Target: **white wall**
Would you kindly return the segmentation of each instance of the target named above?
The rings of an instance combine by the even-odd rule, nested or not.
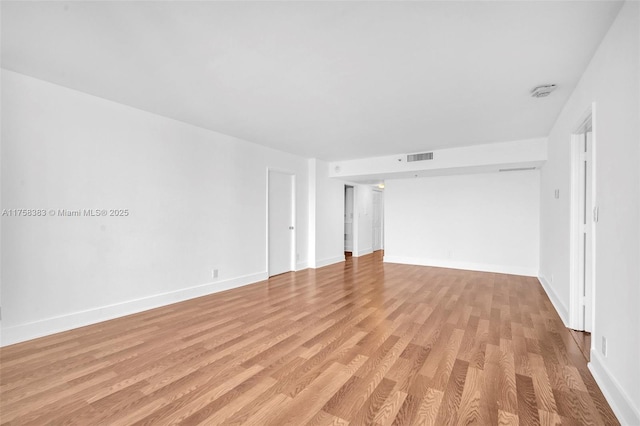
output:
[[[626,2],[585,72],[550,133],[549,140],[549,158],[541,173],[541,257],[540,278],[560,311],[568,311],[569,305],[570,139],[585,111],[595,102],[594,133],[595,142],[596,202],[600,209],[599,220],[595,228],[596,256],[595,322],[592,338],[596,348],[591,352],[591,368],[600,386],[623,424],[640,424],[640,308],[640,174],[638,165],[640,157],[640,66],[640,6],[638,2]],[[606,335],[608,342],[608,357],[601,355],[601,337]],[[553,194],[555,188],[560,189],[561,199],[554,199]]]
[[[539,171],[526,171],[422,178],[385,181],[385,261],[389,262],[425,265],[536,276],[538,271],[539,229]]]
[[[314,195],[310,199],[310,228],[312,232],[310,233],[309,266],[317,268],[340,262],[345,260],[344,251],[344,182],[336,179],[329,178],[329,163],[315,159],[309,159],[310,187],[309,193]]]
[[[424,161],[406,162],[406,154],[331,162],[330,167],[330,176],[345,179],[365,179],[370,178],[374,180],[413,177],[416,173],[421,177],[434,175],[465,174],[496,171],[501,168],[520,167],[539,167],[546,159],[546,138],[502,142],[464,147],[433,150],[433,160]]]
[[[373,187],[369,185],[354,184],[354,245],[353,256],[357,257],[372,253],[373,251]]]
[[[2,209],[129,209],[129,217],[2,217],[2,344],[7,344],[172,302],[266,279],[266,179],[268,167],[296,172],[297,247],[301,263],[307,262],[308,236],[307,160],[135,109],[15,73],[2,70]],[[219,278],[212,283],[211,268],[219,267]]]

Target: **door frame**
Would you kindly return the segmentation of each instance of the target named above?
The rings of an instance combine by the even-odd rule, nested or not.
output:
[[[270,226],[269,201],[270,172],[285,174],[291,176],[291,189],[292,193],[291,202],[291,215],[294,228],[291,233],[290,271],[296,271],[297,262],[296,258],[297,248],[297,227],[296,204],[296,173],[290,170],[268,167],[267,166],[266,175],[266,245],[265,249],[266,253],[266,265],[267,277],[270,278],[270,252],[269,248],[270,244],[270,234],[269,230]]]
[[[596,151],[597,147],[596,124],[596,106],[594,101],[586,112],[582,115],[571,136],[570,217],[570,280],[569,327],[576,330],[584,330],[595,331],[596,315],[596,228],[593,214],[597,207],[596,184]],[[581,173],[581,144],[583,135],[590,126],[591,130],[591,148],[587,151],[591,165],[591,205],[587,214],[593,220],[588,220],[587,226],[591,226],[591,260],[590,264],[591,280],[590,286],[591,302],[591,324],[585,324],[582,313],[583,307],[583,286],[580,280],[582,276],[580,269],[583,264],[580,257],[583,253],[581,247],[583,240],[582,226],[583,222],[583,195],[581,191],[581,181],[584,177]],[[591,338],[591,344],[594,348],[595,339]]]

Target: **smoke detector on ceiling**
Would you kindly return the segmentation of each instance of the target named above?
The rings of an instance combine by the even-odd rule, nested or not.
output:
[[[537,98],[545,97],[552,93],[557,87],[558,86],[554,84],[550,84],[548,85],[544,85],[535,87],[531,92],[531,96]]]

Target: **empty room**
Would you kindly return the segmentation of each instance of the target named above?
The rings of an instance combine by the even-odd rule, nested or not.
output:
[[[619,425],[640,426],[640,1],[7,1],[0,2],[1,70],[0,425]]]

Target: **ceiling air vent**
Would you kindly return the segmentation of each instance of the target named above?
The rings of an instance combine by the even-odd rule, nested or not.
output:
[[[551,94],[557,87],[557,85],[553,84],[550,84],[546,85],[538,86],[531,90],[531,96],[534,97],[538,98],[545,97]]]
[[[513,168],[499,169],[499,172],[504,172],[523,171],[534,170],[537,168],[535,167],[521,167],[519,168]]]
[[[423,161],[428,160],[432,160],[433,158],[433,152],[432,152],[427,153],[411,154],[407,155],[407,162]]]

